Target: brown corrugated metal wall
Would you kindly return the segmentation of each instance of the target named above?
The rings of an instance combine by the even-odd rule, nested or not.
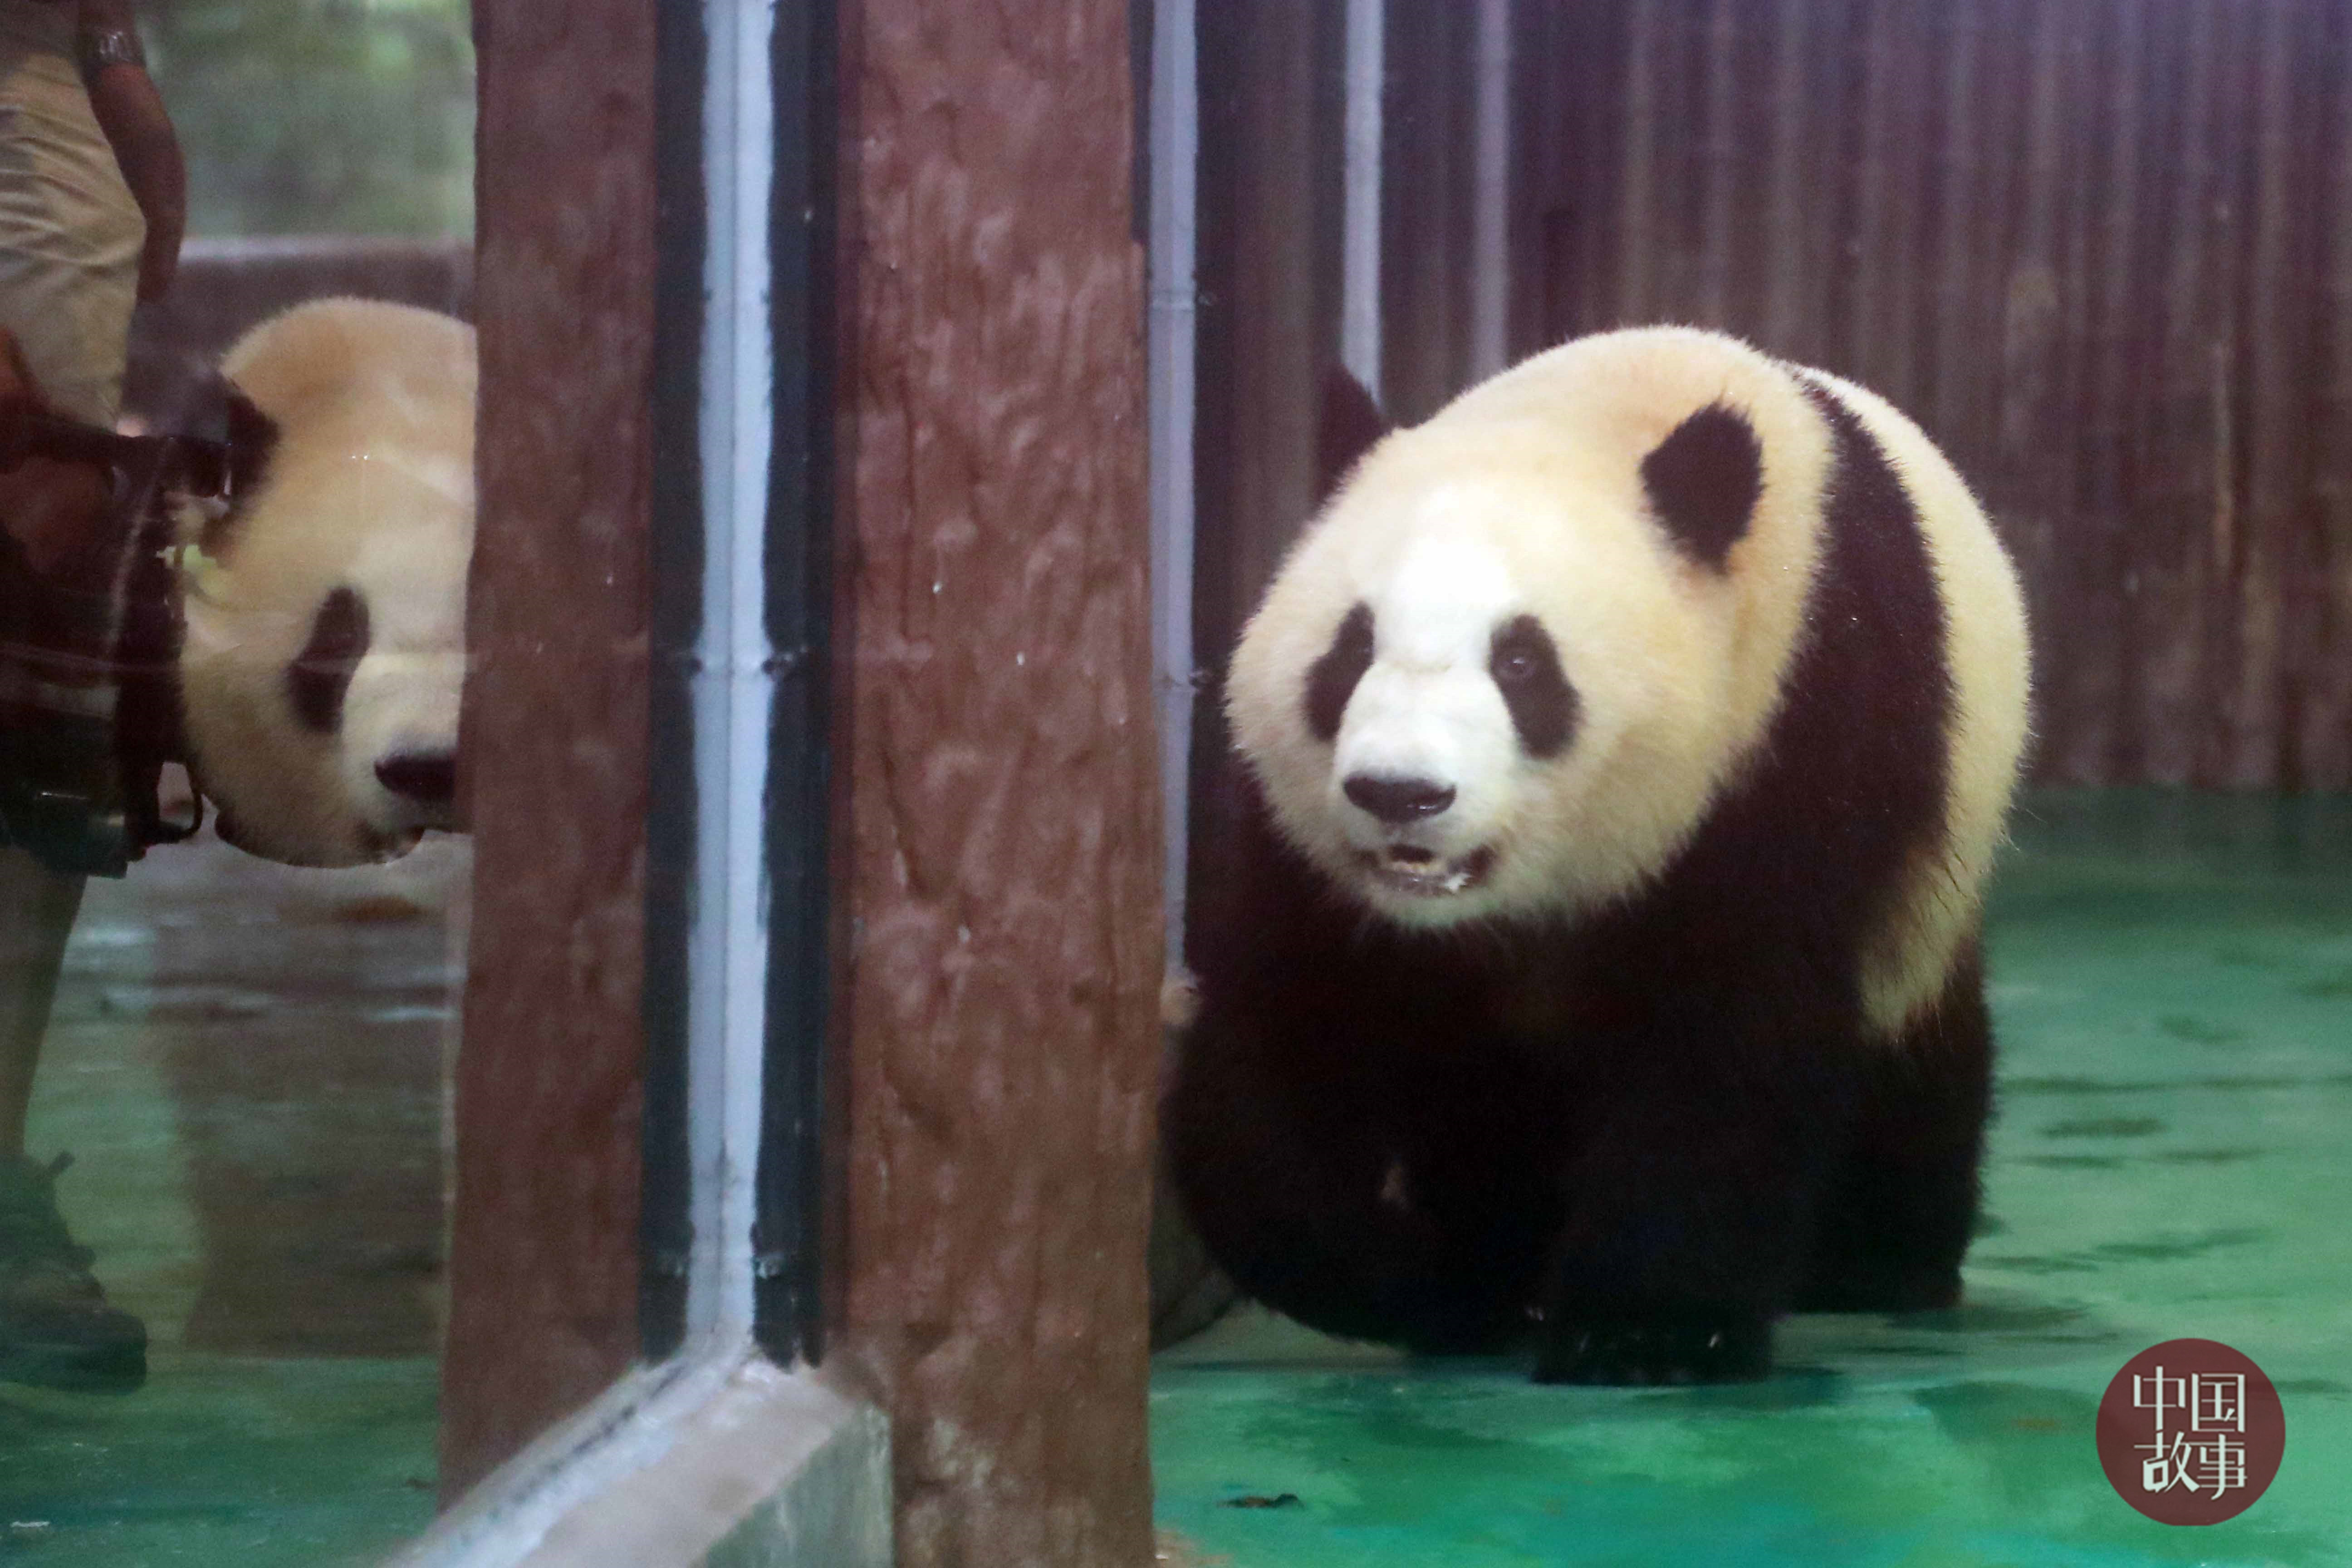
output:
[[[2352,234],[2346,223],[2352,154],[2347,8],[2317,0],[1528,0],[1521,11],[1519,349],[1622,321],[1666,318],[1719,325],[1874,385],[1921,419],[1991,503],[2030,584],[2039,653],[2041,775],[2068,782],[2185,782],[2234,787],[2352,787],[2352,454],[2343,432],[2352,371]]]
[[[2326,0],[1520,0],[1515,34],[1514,353],[1612,324],[1668,319],[1718,326],[1871,384],[1920,418],[1990,502],[2025,573],[2038,634],[2039,775],[2049,781],[2352,788],[2352,9]],[[1401,417],[1423,417],[1465,380],[1467,10],[1442,0],[1390,0],[1384,396]],[[1261,563],[1300,519],[1242,504],[1264,425],[1233,420],[1227,384],[1203,377],[1202,418],[1203,583],[1223,583],[1225,551]],[[1215,256],[1205,258],[1204,363],[1222,332],[1239,353],[1296,326],[1244,320],[1246,297],[1220,296]],[[1220,659],[1234,628],[1205,605],[1199,646]],[[1226,157],[1245,163],[1285,145],[1244,133]],[[1262,403],[1273,381],[1311,396],[1311,379],[1244,376]],[[1245,234],[1222,264],[1234,275],[1256,264]],[[1308,154],[1336,160],[1337,126],[1318,130]],[[1204,151],[1203,203],[1229,199],[1208,177],[1218,153]],[[1209,106],[1225,90],[1203,60]],[[1244,606],[1256,582],[1224,586]]]

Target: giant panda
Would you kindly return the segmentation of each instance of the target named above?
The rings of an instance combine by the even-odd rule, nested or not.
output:
[[[1541,1382],[1738,1381],[1769,1370],[1772,1323],[1790,1310],[1916,1310],[1953,1305],[1976,1210],[1992,1057],[1979,946],[1981,897],[2028,732],[2028,638],[2017,577],[1969,490],[1916,425],[1861,387],[1700,330],[1654,327],[1575,340],[1476,385],[1419,426],[1390,432],[1349,383],[1326,413],[1326,463],[1346,479],[1285,561],[1231,657],[1224,706],[1235,755],[1220,858],[1199,880],[1187,940],[1200,1000],[1162,1107],[1174,1184],[1209,1253],[1249,1295],[1321,1331],[1433,1352],[1532,1349]]]
[[[224,356],[219,372],[235,473],[227,504],[192,504],[183,516],[184,634],[178,663],[182,737],[194,782],[215,807],[222,837],[263,858],[310,867],[389,860],[411,848],[427,830],[460,827],[456,789],[457,716],[464,669],[465,586],[474,532],[475,338],[469,325],[425,309],[369,300],[326,299],[296,306],[251,329]]]

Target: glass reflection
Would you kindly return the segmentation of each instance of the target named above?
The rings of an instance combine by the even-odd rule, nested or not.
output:
[[[0,0],[0,1527],[66,1561],[128,1562],[197,1551],[303,1508],[319,1527],[274,1560],[309,1561],[322,1537],[360,1548],[414,1531],[430,1514],[445,1220],[445,1087],[460,981],[469,857],[457,799],[457,730],[472,520],[471,53],[463,3],[424,0],[358,7],[296,0],[191,0],[143,17],[122,0]]]

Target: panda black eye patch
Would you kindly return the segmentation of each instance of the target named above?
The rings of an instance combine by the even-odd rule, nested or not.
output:
[[[1489,672],[1504,700],[1524,749],[1531,756],[1547,759],[1563,750],[1574,733],[1580,715],[1580,702],[1560,665],[1556,645],[1536,616],[1522,615],[1502,625],[1495,631],[1490,647]]]
[[[365,601],[350,587],[337,587],[320,604],[306,645],[287,669],[289,694],[297,719],[305,730],[322,734],[331,733],[340,726],[345,696],[355,668],[371,645],[369,616]]]
[[[1335,739],[1353,690],[1371,665],[1374,650],[1374,622],[1369,606],[1360,603],[1349,612],[1335,634],[1331,646],[1310,668],[1306,685],[1306,710],[1310,733],[1328,743]]]

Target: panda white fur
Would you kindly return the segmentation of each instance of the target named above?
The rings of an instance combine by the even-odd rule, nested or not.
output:
[[[197,785],[217,808],[221,836],[251,853],[290,864],[329,867],[390,858],[413,847],[425,830],[458,826],[454,792],[458,708],[464,668],[465,584],[474,530],[475,341],[470,326],[433,311],[385,302],[334,298],[297,306],[251,330],[222,361],[237,468],[233,503],[186,518],[185,636],[180,665],[184,737]]]
[[[1248,1294],[1324,1331],[1431,1350],[1496,1349],[1533,1334],[1542,1380],[1607,1382],[1754,1377],[1769,1368],[1771,1322],[1790,1310],[1907,1310],[1950,1306],[1974,1218],[1992,1056],[1979,966],[1980,897],[2027,734],[2027,638],[2016,577],[1968,489],[1915,425],[1864,390],[1701,331],[1643,328],[1571,342],[1475,387],[1421,426],[1388,435],[1352,383],[1327,411],[1326,467],[1352,471],[1284,564],[1232,657],[1225,701],[1238,760],[1213,866],[1196,891],[1187,946],[1202,1000],[1164,1106],[1174,1182],[1210,1253]]]

